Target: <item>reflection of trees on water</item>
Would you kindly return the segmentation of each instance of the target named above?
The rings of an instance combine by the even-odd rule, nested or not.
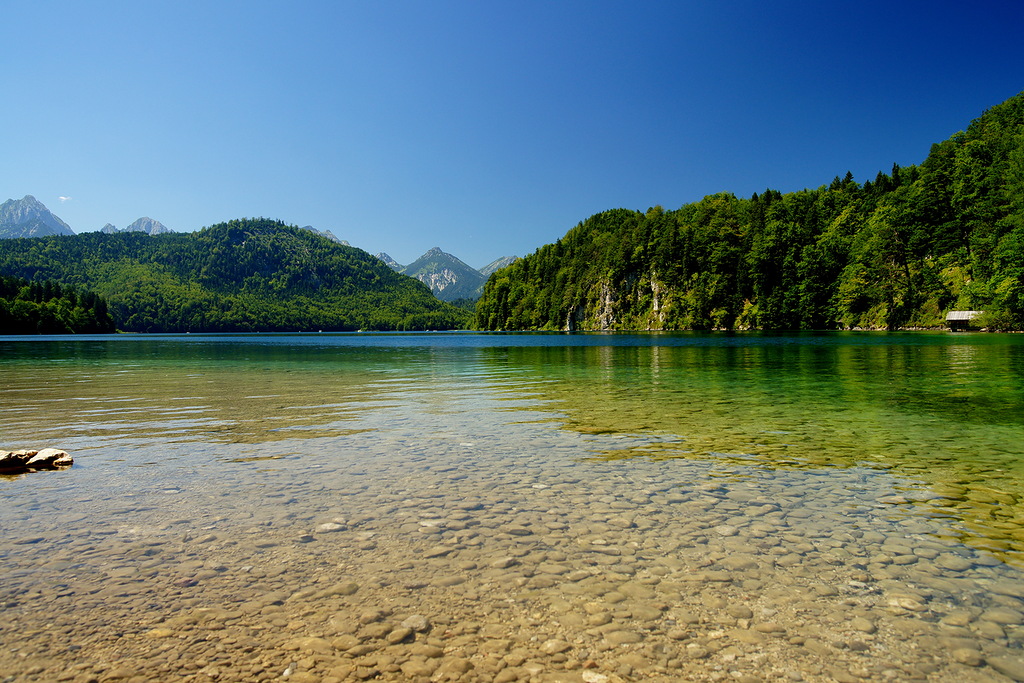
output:
[[[591,435],[634,435],[650,439],[644,446],[615,447],[593,454],[595,458],[705,459],[739,466],[777,469],[837,467],[868,467],[907,477],[913,495],[885,503],[909,514],[952,517],[965,543],[1008,557],[1024,556],[1024,346],[994,336],[953,338],[945,335],[872,335],[879,343],[842,344],[838,334],[796,343],[765,343],[733,345],[563,347],[506,349],[511,364],[521,367],[521,376],[549,380],[531,390],[562,415],[564,428]]]

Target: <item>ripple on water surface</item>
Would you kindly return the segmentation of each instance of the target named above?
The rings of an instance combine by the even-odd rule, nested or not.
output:
[[[771,352],[745,351],[737,364],[674,348],[484,349],[380,351],[300,353],[284,348],[272,354],[246,347],[244,363],[223,352],[155,358],[125,366],[90,365],[84,402],[62,398],[57,375],[34,363],[6,361],[4,380],[24,390],[0,403],[4,416],[17,415],[5,437],[29,446],[39,432],[76,452],[73,470],[4,479],[0,521],[2,670],[25,680],[50,680],[67,672],[100,679],[176,676],[191,680],[345,680],[682,680],[1000,680],[1021,678],[1024,584],[1016,567],[1017,479],[995,447],[1016,427],[993,419],[996,432],[951,439],[966,424],[916,401],[933,390],[920,383],[891,396],[883,388],[908,362],[901,349],[877,380],[852,379],[839,388],[770,373]],[[985,442],[994,448],[974,470],[961,464],[959,451]],[[817,374],[842,362],[817,360],[787,365],[790,374]],[[957,367],[982,362],[961,352]]]

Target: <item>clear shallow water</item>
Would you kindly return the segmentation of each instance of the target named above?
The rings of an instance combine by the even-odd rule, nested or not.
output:
[[[541,676],[715,680],[716,676],[970,680],[1012,676],[1022,640],[1024,493],[1024,339],[1013,335],[869,334],[820,335],[290,335],[0,339],[0,448],[62,446],[77,458],[71,471],[0,478],[0,554],[9,572],[0,583],[5,643],[15,644],[0,670],[38,681],[79,662],[84,676],[111,677],[118,666],[201,679],[273,680],[288,669],[320,679],[356,677],[360,667],[394,679],[438,676],[469,680],[527,680]],[[396,643],[363,632],[374,624],[394,626],[411,613],[427,614],[435,626]],[[351,595],[322,593],[341,580],[361,587]],[[222,615],[221,629],[199,630],[214,612]],[[438,647],[444,656],[426,657],[416,647]],[[387,614],[362,624],[368,609]],[[227,667],[217,653],[245,661]],[[59,635],[40,646],[39,633]]]

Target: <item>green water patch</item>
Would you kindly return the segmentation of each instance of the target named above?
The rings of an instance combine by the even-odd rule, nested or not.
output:
[[[718,464],[782,470],[862,467],[899,476],[907,488],[876,503],[915,515],[948,515],[965,542],[1013,558],[1024,552],[1024,341],[1020,335],[834,333],[830,334],[344,335],[167,336],[97,339],[48,338],[0,344],[0,365],[6,385],[0,404],[6,448],[54,445],[77,451],[83,466],[109,458],[128,463],[134,450],[193,443],[192,449],[169,449],[184,461],[240,457],[226,445],[257,446],[254,457],[274,457],[273,443],[311,458],[318,442],[401,427],[405,405],[473,434],[487,432],[495,421],[516,424],[546,423],[604,444],[565,454],[574,459],[706,460]],[[425,438],[396,444],[396,448],[427,448]]]
[[[901,506],[915,514],[948,515],[958,520],[964,542],[1020,561],[1024,547],[1024,348],[1016,337],[983,336],[900,335],[856,344],[861,338],[824,337],[824,344],[798,338],[789,343],[754,343],[734,345],[526,348],[503,350],[502,363],[515,363],[526,376],[547,381],[531,384],[530,395],[561,415],[563,428],[584,433],[634,435],[651,439],[647,444],[592,454],[597,458],[687,458],[779,469],[865,466],[907,477],[907,495],[889,497],[878,504]]]

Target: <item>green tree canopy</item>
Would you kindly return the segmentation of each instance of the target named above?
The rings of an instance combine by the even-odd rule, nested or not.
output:
[[[949,309],[986,310],[986,323],[1004,329],[1024,329],[1024,92],[991,109],[947,141],[934,145],[921,166],[893,167],[860,186],[849,172],[835,177],[829,186],[784,194],[770,188],[745,200],[723,192],[669,212],[658,206],[643,212],[617,208],[594,215],[568,231],[562,239],[492,275],[477,306],[476,324],[483,329],[806,329],[936,327]]]

